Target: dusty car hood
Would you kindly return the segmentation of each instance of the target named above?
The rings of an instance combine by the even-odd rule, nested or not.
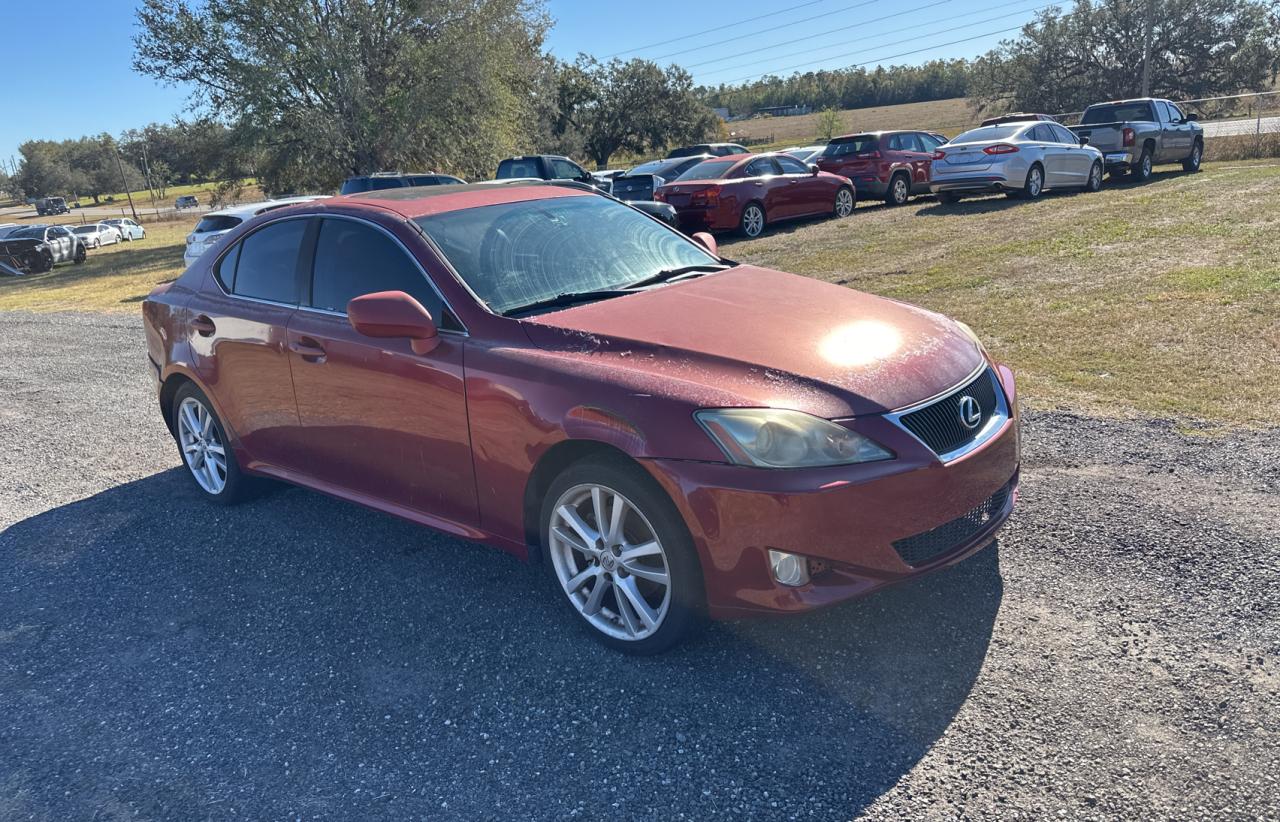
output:
[[[726,272],[529,318],[523,323],[534,345],[587,356],[617,358],[611,367],[643,371],[676,381],[706,385],[719,398],[732,397],[736,404],[794,408],[828,416],[882,412],[908,406],[955,386],[979,366],[983,358],[974,342],[951,321],[936,313],[813,279],[751,266],[739,266]]]

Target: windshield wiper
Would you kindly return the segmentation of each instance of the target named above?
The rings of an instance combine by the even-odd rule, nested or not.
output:
[[[624,288],[631,290],[654,284],[674,281],[695,275],[725,270],[732,266],[726,264],[695,264],[669,269],[663,269],[650,276],[629,284]]]
[[[510,316],[543,309],[567,306],[590,301],[626,295],[633,293],[627,290],[615,289],[603,289],[599,290],[574,292],[565,292],[543,299],[509,309],[503,312],[503,316]]]

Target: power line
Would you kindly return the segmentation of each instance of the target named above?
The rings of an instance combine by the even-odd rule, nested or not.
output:
[[[886,43],[875,43],[875,47],[886,47],[899,45],[922,38],[946,34],[979,25],[1024,14],[1034,13],[1058,4],[1052,3],[969,22],[964,24],[926,33],[916,33],[904,39]],[[712,70],[712,75],[758,64],[753,61]],[[876,37],[916,30],[914,26],[908,26],[879,33]],[[772,59],[781,59],[811,53],[812,48],[779,56]],[[967,13],[947,18],[942,18],[934,22],[943,22],[969,16]],[[819,59],[807,64],[834,59],[839,59],[840,55]],[[978,11],[983,11],[1002,7],[996,6]],[[844,43],[827,45],[827,49]],[[705,81],[701,84],[706,85]]]
[[[1013,3],[1000,3],[992,6],[968,11],[948,17],[933,19],[931,23],[940,23],[963,18],[993,10],[1004,8],[1011,5],[1018,5],[1018,1]],[[861,28],[871,23],[882,21],[909,12],[902,12],[897,15],[890,15],[870,21],[860,21],[851,25],[826,30],[817,36],[824,36],[852,29]],[[801,42],[809,42],[814,39],[814,35],[808,35],[757,48],[756,51],[764,51]],[[689,70],[702,66],[734,59],[742,55],[733,54],[692,64],[681,64],[682,68]],[[777,55],[769,59],[776,60],[813,52],[816,48],[812,47],[782,55]],[[914,29],[918,26],[909,26],[880,33],[878,35],[893,34]],[[1013,13],[1033,12],[1046,8],[1057,3],[1052,3]],[[753,65],[753,63],[738,64],[738,66],[715,69],[711,73],[717,73],[741,66]],[[842,42],[815,47],[819,49],[846,45]],[[1019,2],[1038,2],[1038,0],[1019,0]],[[990,18],[986,21],[1001,18]]]
[[[609,55],[604,59],[608,60],[619,56],[649,49],[723,30],[770,17],[798,9],[818,4],[827,0],[811,0],[786,8],[726,24],[643,46],[625,50]]]
[[[652,58],[655,62],[690,52],[713,47],[750,38],[758,35],[801,24],[822,18],[838,12],[844,12],[872,4],[879,0],[862,0],[862,1],[837,10],[792,21],[761,30],[687,48]]]
[[[1023,26],[1016,26],[1007,28],[913,50],[885,56],[859,63],[850,64],[839,68],[846,69],[867,66],[898,58],[917,54],[985,38],[996,35],[1020,30]],[[855,56],[861,52],[854,52],[835,56],[819,60],[779,69],[761,74],[749,76],[725,83],[731,85],[756,80],[785,71],[791,71],[828,60],[841,59],[845,57]],[[746,89],[734,89],[726,93],[732,93]]]

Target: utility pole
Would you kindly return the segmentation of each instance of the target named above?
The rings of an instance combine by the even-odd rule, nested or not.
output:
[[[115,152],[118,166],[125,192],[129,202],[130,208],[134,221],[138,223],[139,219],[131,196],[127,179],[124,172],[121,155],[119,149],[115,147]]]
[[[1151,56],[1153,33],[1154,0],[1146,0],[1145,4],[1142,71],[1142,88],[1140,97],[1149,97],[1151,92]]]

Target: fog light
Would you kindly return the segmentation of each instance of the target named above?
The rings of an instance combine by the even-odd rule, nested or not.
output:
[[[772,572],[775,578],[780,584],[793,587],[805,585],[811,580],[807,560],[802,556],[769,548],[768,553]]]

